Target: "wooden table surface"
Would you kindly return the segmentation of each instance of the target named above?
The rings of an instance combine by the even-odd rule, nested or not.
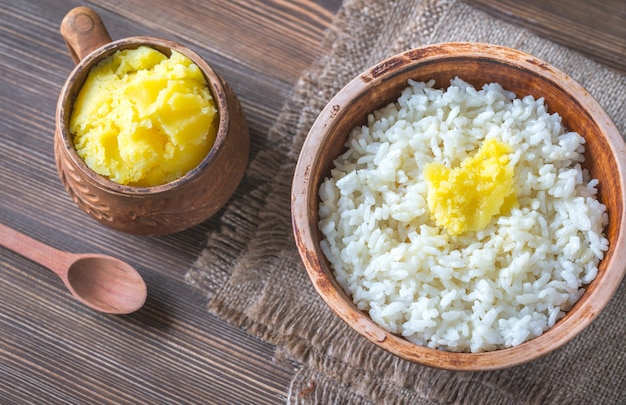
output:
[[[114,316],[97,313],[72,300],[57,277],[43,268],[10,251],[0,247],[0,404],[34,403],[271,404],[284,403],[295,365],[274,360],[273,347],[209,314],[205,308],[206,298],[185,283],[184,276],[202,249],[206,233],[217,226],[217,217],[189,230],[163,237],[141,237],[123,234],[101,226],[78,210],[68,197],[56,173],[52,148],[55,106],[59,92],[73,65],[58,30],[61,19],[73,6],[88,5],[101,15],[113,39],[137,35],[160,36],[183,43],[208,60],[231,84],[243,104],[250,128],[253,150],[258,150],[301,73],[321,50],[318,45],[340,5],[340,0],[191,0],[180,2],[165,0],[37,0],[0,0],[0,221],[54,247],[73,252],[108,253],[130,262],[144,276],[150,293],[144,308],[128,316]],[[561,0],[534,0],[518,6],[516,1],[468,0],[471,4],[576,49],[626,73],[626,2],[622,0],[580,0],[567,2],[567,9],[561,10]]]

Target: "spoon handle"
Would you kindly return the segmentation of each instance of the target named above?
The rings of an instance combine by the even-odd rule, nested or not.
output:
[[[0,246],[3,246],[45,267],[59,275],[63,276],[72,260],[73,255],[69,253],[58,250],[34,239],[0,223]]]

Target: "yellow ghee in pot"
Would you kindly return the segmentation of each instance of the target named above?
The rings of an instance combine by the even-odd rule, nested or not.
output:
[[[181,177],[200,163],[214,144],[219,121],[217,108],[200,68],[184,55],[173,50],[169,58],[160,52],[145,45],[138,48],[117,51],[92,68],[74,103],[69,127],[78,154],[93,171],[120,184],[145,187],[164,184]]]

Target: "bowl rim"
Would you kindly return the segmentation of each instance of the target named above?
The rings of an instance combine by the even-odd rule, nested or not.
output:
[[[85,176],[85,180],[99,188],[106,190],[110,193],[134,197],[139,196],[162,194],[192,182],[200,176],[208,167],[212,166],[222,152],[229,129],[229,107],[224,82],[209,63],[191,49],[177,42],[157,37],[141,36],[133,36],[112,41],[96,49],[90,53],[77,64],[68,76],[61,90],[57,103],[55,116],[56,126],[56,133],[59,137],[65,151],[75,167],[78,167]],[[115,182],[93,171],[76,152],[68,126],[72,111],[73,103],[72,97],[79,92],[91,68],[105,58],[111,55],[118,50],[129,49],[135,49],[141,46],[147,46],[165,54],[169,57],[173,50],[187,57],[200,68],[217,108],[219,121],[215,141],[209,152],[198,165],[177,179],[160,185],[143,187],[126,185]]]
[[[361,96],[371,87],[384,81],[401,71],[442,59],[475,57],[493,59],[500,63],[531,71],[554,83],[563,83],[574,99],[587,110],[592,111],[595,122],[600,127],[616,161],[620,180],[626,177],[626,159],[617,157],[626,155],[626,144],[619,131],[603,108],[582,86],[558,69],[534,56],[519,50],[498,45],[470,42],[447,42],[415,48],[392,56],[369,68],[353,79],[331,99],[314,122],[303,144],[293,176],[291,199],[292,228],[298,250],[309,277],[316,291],[336,315],[368,340],[397,356],[419,364],[444,369],[464,371],[481,371],[499,369],[519,365],[546,355],[569,342],[592,322],[609,302],[626,274],[626,250],[609,249],[613,265],[594,285],[594,291],[601,290],[602,294],[595,294],[596,301],[587,299],[575,310],[583,315],[576,318],[566,317],[540,336],[514,347],[479,353],[456,353],[419,346],[385,330],[373,322],[367,314],[358,310],[341,288],[328,288],[333,285],[338,286],[333,276],[329,277],[330,267],[315,239],[318,218],[309,218],[308,209],[301,210],[307,203],[307,196],[313,192],[317,193],[317,185],[311,184],[311,169],[319,161],[319,150],[315,147],[321,144],[345,105],[350,103],[351,95]],[[620,214],[617,234],[612,246],[624,246],[626,234],[626,222]],[[621,202],[626,203],[626,187],[621,187]],[[316,153],[301,153],[315,148]]]

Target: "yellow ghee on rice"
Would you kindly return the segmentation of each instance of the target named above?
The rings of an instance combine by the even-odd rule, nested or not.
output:
[[[78,154],[93,171],[120,184],[145,187],[164,184],[181,177],[200,163],[214,144],[218,123],[218,111],[201,70],[188,58],[172,50],[170,58],[153,48],[143,46],[138,48],[118,51],[92,68],[74,103],[69,127]]]
[[[502,142],[495,139],[489,139],[483,143],[475,155],[465,158],[461,163],[459,167],[449,168],[440,163],[435,162],[427,165],[424,170],[424,175],[428,186],[427,201],[430,212],[437,225],[443,228],[451,235],[458,235],[470,231],[477,231],[485,228],[494,216],[507,212],[517,204],[517,199],[514,188],[514,170],[509,160],[510,147]]]

